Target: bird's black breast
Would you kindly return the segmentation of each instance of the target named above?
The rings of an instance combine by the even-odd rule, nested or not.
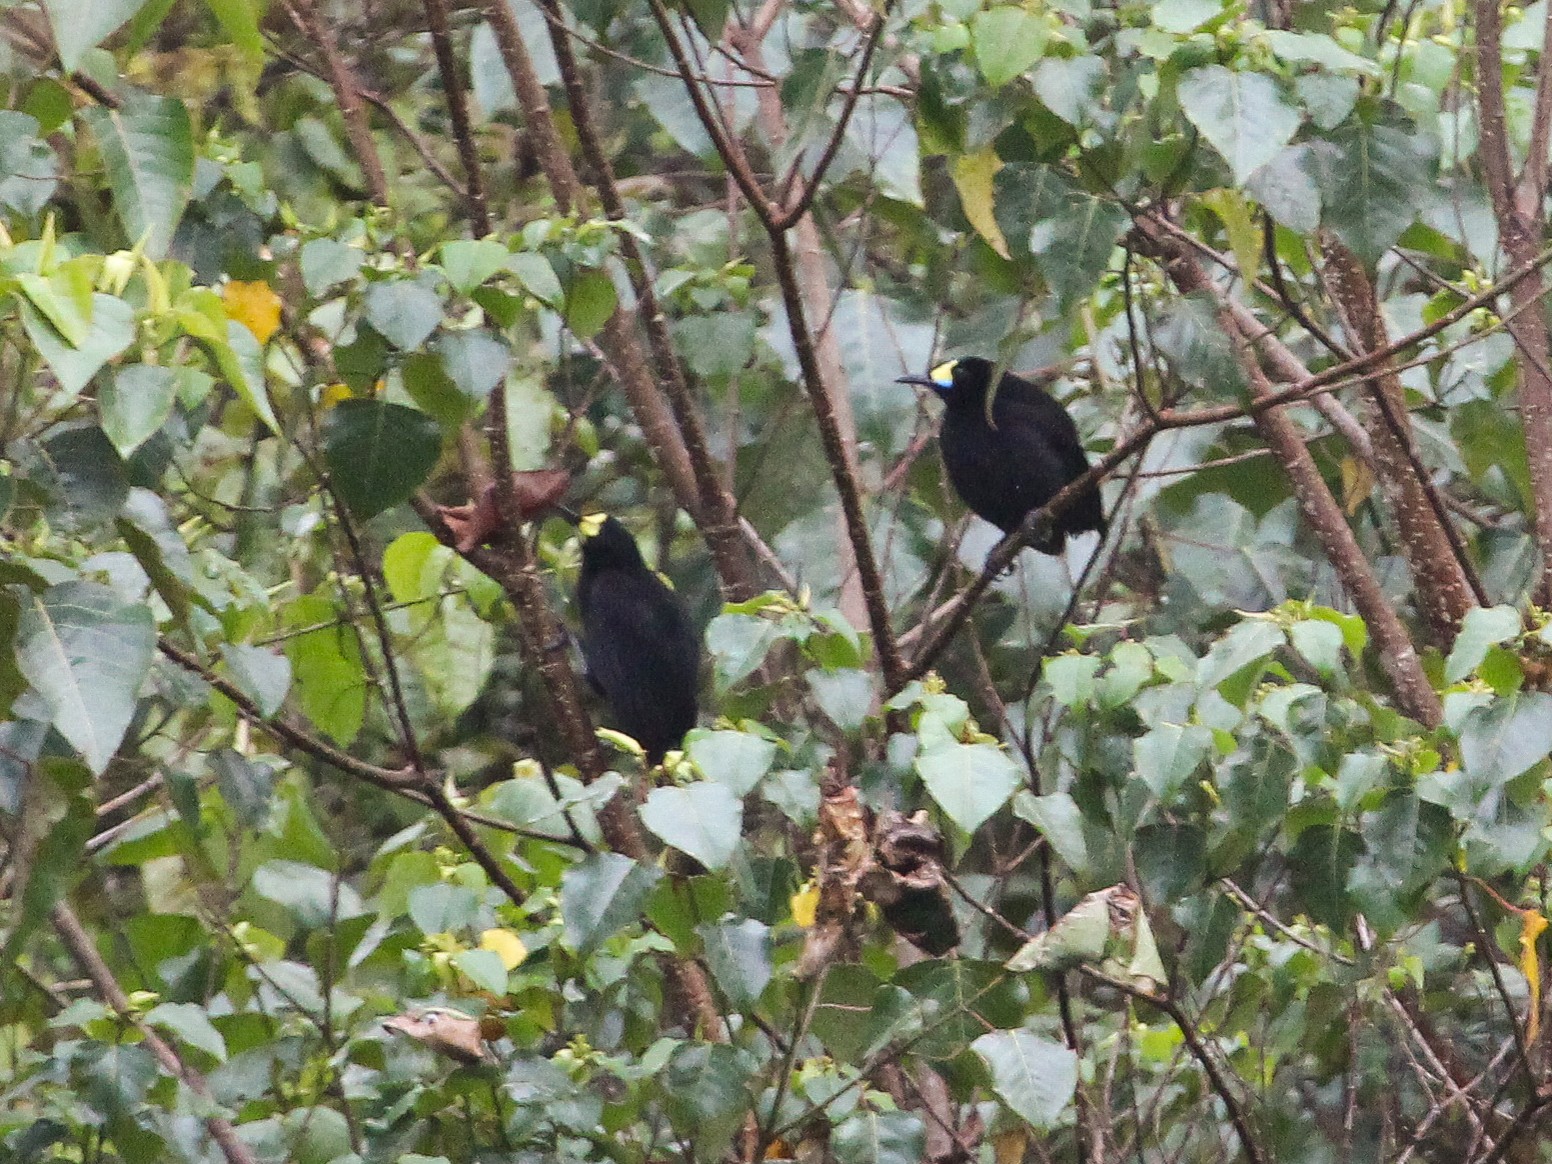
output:
[[[1007,533],[1016,528],[1030,511],[1045,504],[1068,483],[1089,468],[1075,425],[1059,402],[1034,386],[1020,383],[1012,389],[1006,380],[993,401],[995,427],[987,423],[983,401],[946,410],[939,443],[950,482],[971,510]],[[1031,544],[1040,552],[1059,553],[1067,535],[1089,529],[1104,530],[1102,502],[1097,488],[1089,488],[1059,516],[1052,534]]]
[[[579,583],[578,598],[583,623],[583,652],[591,678],[607,699],[617,728],[638,740],[654,761],[681,742],[684,734],[696,724],[701,644],[680,598],[650,570],[605,569],[585,574]]]

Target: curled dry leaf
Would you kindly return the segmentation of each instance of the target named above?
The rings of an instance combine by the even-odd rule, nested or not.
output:
[[[942,871],[943,841],[921,812],[910,818],[896,812],[885,812],[875,822],[851,785],[831,780],[823,791],[815,840],[819,850],[814,872],[818,900],[813,924],[808,928],[804,948],[794,973],[802,980],[834,961],[855,957],[860,944],[856,930],[864,899],[876,903],[896,933],[931,956],[941,956],[960,941]]]
[[[431,1049],[462,1064],[473,1064],[492,1061],[492,1057],[484,1045],[480,1020],[456,1010],[438,1007],[414,1010],[386,1019],[383,1025],[387,1029],[419,1041]]]
[[[959,933],[943,873],[944,846],[941,836],[930,824],[923,810],[908,818],[898,812],[886,811],[876,821],[873,842],[875,861],[861,882],[862,893],[879,905],[886,919],[899,935],[932,957],[942,956],[959,943]]]
[[[495,487],[493,482],[472,502],[457,506],[439,506],[438,511],[455,536],[455,547],[461,552],[467,552],[488,541],[500,525]],[[520,519],[526,521],[535,518],[559,500],[570,483],[570,473],[559,469],[540,469],[514,472],[512,478]]]
[[[1006,964],[1009,971],[1043,970],[1057,971],[1084,964],[1095,965],[1104,973],[1144,990],[1156,990],[1167,980],[1146,913],[1136,893],[1128,885],[1120,884],[1089,894],[1047,931],[1028,941]]]

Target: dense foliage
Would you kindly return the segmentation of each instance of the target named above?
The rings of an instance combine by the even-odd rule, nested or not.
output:
[[[1478,1161],[1552,1159],[1540,1133],[1552,1096],[1542,981],[1552,783],[1552,369],[1543,299],[1552,81],[1542,50],[1552,9],[1460,0],[1389,4],[887,0],[420,0],[54,0],[5,4],[0,123],[0,1157],[21,1161],[675,1160]],[[1004,540],[948,490],[932,436],[940,409],[895,378],[966,353],[1039,375],[1067,405],[1103,478],[1111,529],[1038,555],[1046,512]],[[571,507],[615,514],[689,602],[708,649],[701,724],[659,770],[607,723],[570,643],[578,538],[541,502],[561,492]]]

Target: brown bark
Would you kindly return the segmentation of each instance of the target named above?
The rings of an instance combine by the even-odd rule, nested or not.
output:
[[[1502,75],[1501,16],[1497,0],[1473,0],[1479,114],[1481,166],[1492,198],[1501,246],[1512,267],[1519,267],[1539,254],[1539,242],[1545,235],[1544,199],[1546,194],[1549,108],[1552,103],[1552,73],[1543,62],[1538,78],[1533,122],[1541,136],[1532,139],[1531,152],[1522,175],[1517,180],[1511,163]],[[1533,493],[1534,533],[1542,561],[1541,594],[1544,601],[1552,594],[1552,375],[1547,328],[1539,306],[1547,290],[1540,268],[1512,285],[1506,326],[1516,346],[1521,416]],[[1549,7],[1547,24],[1552,28],[1552,11]]]
[[[1373,639],[1379,661],[1389,678],[1398,704],[1403,713],[1431,728],[1442,722],[1442,706],[1422,667],[1413,643],[1346,522],[1342,509],[1321,475],[1285,407],[1278,406],[1255,413],[1255,423],[1270,449],[1287,474],[1304,518],[1315,533]],[[1138,225],[1159,251],[1172,282],[1182,293],[1207,292],[1219,305],[1220,322],[1232,339],[1256,400],[1273,396],[1276,392],[1253,353],[1254,333],[1247,334],[1219,288],[1209,278],[1196,258],[1174,242],[1170,235],[1145,219]]]
[[[98,998],[125,1022],[137,1025],[145,1045],[166,1072],[182,1081],[207,1104],[215,1103],[204,1077],[182,1061],[176,1050],[155,1031],[138,1023],[136,1010],[77,916],[68,904],[63,901],[54,906],[51,916],[55,931],[81,970],[91,982]],[[232,1122],[222,1116],[208,1115],[203,1117],[203,1124],[228,1164],[256,1164],[256,1157],[238,1135]]]
[[[1464,562],[1464,547],[1448,525],[1448,518],[1416,450],[1400,377],[1388,363],[1378,366],[1364,384],[1370,404],[1364,420],[1373,451],[1376,474],[1397,524],[1421,610],[1435,644],[1447,652],[1475,599]],[[1382,349],[1389,343],[1373,284],[1355,255],[1332,237],[1322,241],[1326,277],[1343,313],[1354,354]]]

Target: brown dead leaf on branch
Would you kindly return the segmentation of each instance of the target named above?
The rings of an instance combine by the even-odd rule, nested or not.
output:
[[[931,956],[939,956],[958,944],[959,937],[942,872],[942,840],[922,812],[908,818],[892,810],[875,817],[861,802],[855,788],[832,772],[823,790],[815,839],[819,851],[814,871],[817,895],[813,921],[794,974],[800,979],[810,978],[834,962],[854,960],[860,953],[859,923],[865,901],[874,902],[899,935]]]
[[[455,548],[461,552],[467,552],[487,542],[500,526],[495,487],[494,482],[486,487],[474,501],[459,506],[438,506],[438,511],[455,537]],[[512,477],[520,518],[525,521],[538,517],[559,500],[570,483],[570,473],[554,468],[513,472]]]
[[[480,1019],[450,1008],[436,1007],[413,1010],[383,1020],[385,1029],[404,1035],[421,1043],[436,1052],[465,1065],[494,1062],[494,1058],[484,1044]]]

